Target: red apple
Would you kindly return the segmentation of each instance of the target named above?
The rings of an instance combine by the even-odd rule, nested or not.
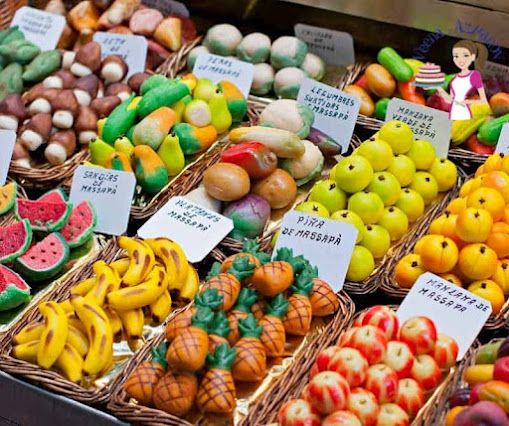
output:
[[[441,376],[441,372],[440,368],[434,358],[429,355],[418,355],[415,359],[412,369],[411,374],[412,378],[416,380],[421,386],[425,391],[430,391],[437,387],[440,382]]]
[[[493,375],[493,379],[496,380],[500,380],[505,382],[509,382],[509,356],[505,356],[501,358],[499,358],[495,361]]]
[[[433,353],[433,357],[441,369],[449,369],[456,364],[456,360],[458,355],[458,346],[455,340],[449,336],[442,333],[438,333],[437,339]]]
[[[282,405],[278,413],[278,421],[280,426],[320,426],[321,422],[320,417],[314,413],[310,404],[306,401],[302,399],[294,399],[288,401]]]
[[[397,374],[399,379],[411,376],[410,375],[411,371],[414,360],[414,356],[411,350],[407,344],[403,342],[397,341],[390,341],[387,346],[383,362],[394,370]]]
[[[385,334],[388,340],[395,339],[398,333],[399,322],[394,310],[387,306],[382,305],[378,305],[370,308],[362,314],[359,318],[360,325],[372,325],[382,330]]]
[[[385,353],[387,345],[387,339],[382,331],[376,327],[371,325],[367,325],[359,328],[354,332],[350,339],[348,346],[359,350],[363,356],[367,359],[368,363],[371,365],[381,362]]]
[[[363,426],[360,420],[352,413],[348,411],[344,410],[340,410],[333,413],[326,417],[322,422],[321,426]]]
[[[328,370],[337,372],[345,378],[351,388],[362,385],[364,383],[369,366],[367,361],[361,353],[355,348],[346,347],[340,349],[333,357],[328,365]]]
[[[345,407],[350,391],[347,381],[338,373],[330,371],[325,371],[319,373],[313,377],[307,386],[305,394],[305,398],[312,406],[316,410],[322,415],[328,415],[335,411],[341,410]]]
[[[363,388],[356,388],[351,390],[347,403],[347,409],[354,414],[361,421],[364,426],[375,426],[379,411],[379,407],[378,402],[374,394]]]
[[[354,334],[359,327],[352,327],[340,335],[337,342],[337,346],[342,347],[346,346],[350,343],[352,335]]]
[[[398,381],[398,389],[395,400],[394,402],[404,410],[409,416],[411,418],[415,417],[419,410],[421,409],[425,402],[423,389],[421,387],[418,382],[410,378],[405,378]]]
[[[319,353],[314,364],[313,365],[310,371],[310,378],[314,377],[318,372],[330,370],[327,368],[334,354],[338,352],[341,348],[338,346],[330,346]]]
[[[384,404],[380,407],[380,412],[377,421],[376,426],[409,426],[409,418],[406,412],[396,404],[388,403]]]
[[[468,405],[473,405],[480,401],[479,394],[479,392],[482,387],[485,383],[477,383],[471,388],[469,398]]]
[[[436,328],[432,320],[423,316],[419,316],[408,319],[401,327],[399,331],[399,340],[407,343],[413,352],[418,355],[427,354],[433,351],[434,349],[437,338],[437,333]]]
[[[384,364],[375,364],[368,369],[367,378],[364,387],[375,395],[379,403],[381,404],[393,401],[397,393],[398,379],[397,374],[389,367]]]

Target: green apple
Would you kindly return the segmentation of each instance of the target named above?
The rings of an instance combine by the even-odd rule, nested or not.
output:
[[[407,152],[407,156],[413,161],[417,170],[429,170],[431,167],[436,157],[435,150],[431,142],[422,140],[415,140],[411,146],[409,151]]]
[[[388,231],[383,227],[379,225],[371,224],[365,225],[365,233],[362,241],[360,244],[369,250],[375,259],[382,258],[386,254],[390,247],[391,241],[390,235]]]
[[[414,178],[416,172],[416,168],[414,162],[407,156],[403,154],[395,154],[389,166],[386,171],[394,175],[399,182],[402,187],[410,185]]]
[[[367,159],[358,155],[353,155],[342,159],[341,159],[335,167],[334,177],[338,186],[347,193],[355,193],[362,190],[367,187],[373,176],[373,168]]]
[[[404,212],[410,222],[414,222],[423,215],[425,207],[424,201],[421,195],[417,192],[413,190],[408,188],[403,188],[399,199],[396,203],[395,206]]]
[[[348,201],[348,210],[350,210],[357,214],[362,220],[364,224],[376,223],[380,219],[383,214],[384,208],[383,202],[379,195],[373,192],[366,191],[362,191],[352,195]]]
[[[375,193],[379,195],[383,202],[385,206],[387,206],[395,204],[399,198],[401,191],[401,187],[399,182],[394,175],[388,172],[376,172],[367,188],[367,190]]]
[[[438,193],[438,184],[435,178],[431,174],[427,172],[420,171],[415,173],[415,177],[412,183],[409,188],[414,190],[419,193],[422,197],[426,206],[429,204],[437,197]]]
[[[371,164],[375,172],[384,170],[388,168],[392,160],[393,154],[391,146],[386,142],[380,139],[376,139],[374,140],[368,140],[362,143],[358,149],[358,154],[366,158]]]
[[[391,239],[393,241],[399,240],[408,231],[408,227],[409,223],[406,215],[403,211],[398,208],[394,206],[386,207],[384,213],[382,217],[377,223],[388,231]]]
[[[329,213],[333,213],[346,207],[347,197],[345,192],[339,188],[334,180],[326,179],[327,180],[322,180],[315,183],[310,192],[309,201],[315,201],[320,203],[328,209]]]
[[[457,169],[454,163],[447,159],[441,158],[435,158],[435,159],[429,171],[435,178],[437,182],[438,186],[439,192],[447,191],[451,189],[456,183],[457,179]]]
[[[375,264],[373,256],[369,250],[362,246],[356,245],[353,250],[346,276],[346,280],[352,282],[359,282],[363,281],[369,277],[374,270]]]
[[[318,202],[312,201],[305,201],[296,206],[295,209],[297,211],[309,214],[323,217],[328,218],[329,216],[329,212],[325,206]]]
[[[357,231],[358,231],[357,236],[356,243],[359,243],[362,239],[364,235],[365,230],[363,221],[357,214],[352,211],[348,210],[340,210],[335,212],[331,215],[331,219],[350,224],[356,227]]]
[[[391,146],[394,153],[400,154],[404,154],[409,151],[414,139],[412,130],[407,124],[397,120],[391,120],[383,125],[378,133],[379,138],[387,142]]]

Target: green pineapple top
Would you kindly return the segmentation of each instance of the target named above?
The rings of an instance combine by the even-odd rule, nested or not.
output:
[[[295,294],[303,295],[307,297],[311,291],[313,287],[313,279],[316,278],[316,272],[314,268],[309,268],[302,271],[295,279],[293,284],[290,288],[290,291]]]
[[[246,239],[244,242],[242,251],[253,255],[259,260],[261,265],[263,265],[270,262],[271,258],[269,254],[264,252],[260,248],[260,246],[255,239]]]
[[[238,326],[241,337],[251,337],[260,338],[263,329],[258,323],[253,314],[249,314],[246,318],[239,320]]]
[[[292,249],[283,247],[277,251],[276,255],[275,260],[288,262],[292,267],[296,276],[302,272],[306,269],[311,268],[309,261],[302,255],[294,256]]]
[[[230,331],[230,326],[229,321],[224,311],[219,311],[214,314],[214,317],[212,321],[209,325],[208,330],[209,335],[215,335],[226,338]]]
[[[223,343],[218,346],[214,352],[207,355],[207,366],[211,369],[215,369],[230,370],[232,365],[235,360],[236,356],[236,348],[230,348],[227,343]]]
[[[231,266],[226,273],[233,275],[240,281],[242,281],[247,278],[251,276],[254,272],[256,265],[250,262],[249,258],[246,256],[236,256]],[[221,263],[215,261],[206,277],[207,281],[220,274],[221,267]]]
[[[195,296],[195,306],[207,307],[213,310],[218,309],[221,305],[223,301],[223,296],[219,294],[218,290],[214,288],[210,288],[200,293]]]
[[[289,303],[282,292],[277,295],[271,299],[267,305],[265,310],[267,315],[273,316],[279,318],[283,318],[288,310]]]
[[[193,326],[207,331],[209,323],[213,320],[214,314],[210,308],[206,307],[197,306],[196,313],[192,316],[191,321]]]
[[[166,370],[167,366],[166,354],[168,346],[168,342],[164,341],[162,343],[155,347],[151,349],[152,361],[159,364]]]
[[[240,293],[233,310],[249,313],[252,305],[256,302],[257,298],[257,294],[255,290],[243,287],[240,292]]]

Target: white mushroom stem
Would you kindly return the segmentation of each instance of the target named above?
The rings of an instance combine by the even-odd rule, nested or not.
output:
[[[121,81],[124,76],[124,68],[118,63],[112,62],[108,62],[110,63],[105,64],[101,72],[101,77],[108,83],[117,82]]]
[[[56,110],[53,115],[52,122],[54,126],[60,129],[69,129],[73,126],[74,122],[74,118],[73,114],[69,111],[65,110]]]
[[[58,76],[50,76],[43,80],[43,87],[46,88],[51,88],[62,89],[63,87],[63,80]]]
[[[89,75],[92,74],[92,70],[86,66],[80,63],[76,62],[75,61],[70,68],[70,70],[75,76],[80,77],[84,77]]]
[[[50,143],[45,150],[45,156],[48,161],[53,165],[59,165],[64,163],[67,159],[67,153],[65,148],[61,145],[57,143]]]
[[[90,141],[97,138],[98,137],[97,132],[93,131],[84,131],[79,133],[79,137],[78,137],[80,145],[81,144],[88,145]]]
[[[65,69],[70,69],[74,62],[76,56],[76,52],[69,51],[65,51],[62,58],[62,68]]]
[[[89,106],[92,100],[91,96],[87,91],[79,89],[74,89],[73,91],[76,98],[78,102],[81,106]]]
[[[32,130],[27,129],[21,134],[20,139],[24,147],[28,149],[30,151],[34,151],[38,149],[43,143],[44,141],[43,137],[39,134]]]
[[[13,115],[0,115],[0,129],[11,130],[16,131],[18,127],[19,121],[17,117]]]
[[[43,98],[37,98],[37,99],[33,101],[30,105],[28,109],[30,114],[34,115],[38,113],[50,113],[52,109],[51,105],[47,99]]]

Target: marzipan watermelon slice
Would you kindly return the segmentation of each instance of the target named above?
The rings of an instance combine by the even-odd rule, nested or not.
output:
[[[17,184],[14,182],[12,182],[0,188],[0,216],[6,213],[12,209],[17,195]]]
[[[18,219],[28,219],[33,229],[37,231],[50,232],[61,229],[66,222],[72,210],[72,205],[67,203],[54,203],[36,200],[30,200],[17,198],[15,214]]]
[[[60,231],[70,247],[73,248],[80,246],[88,240],[94,232],[96,224],[96,217],[95,210],[89,201],[84,201],[74,207],[68,220]]]
[[[25,252],[31,244],[32,238],[32,228],[27,218],[23,220],[4,227],[0,227],[0,263],[8,263],[14,260]]]
[[[66,194],[64,190],[60,188],[56,188],[58,189],[54,189],[47,192],[37,199],[37,201],[41,201],[53,203],[67,203],[68,199]]]
[[[22,275],[32,281],[40,281],[52,278],[62,269],[69,257],[70,250],[63,236],[59,232],[54,232],[45,237],[43,240],[29,248],[27,252],[16,260],[15,267]]]
[[[0,311],[12,309],[28,301],[30,297],[30,288],[24,280],[16,273],[4,265],[0,265]]]

